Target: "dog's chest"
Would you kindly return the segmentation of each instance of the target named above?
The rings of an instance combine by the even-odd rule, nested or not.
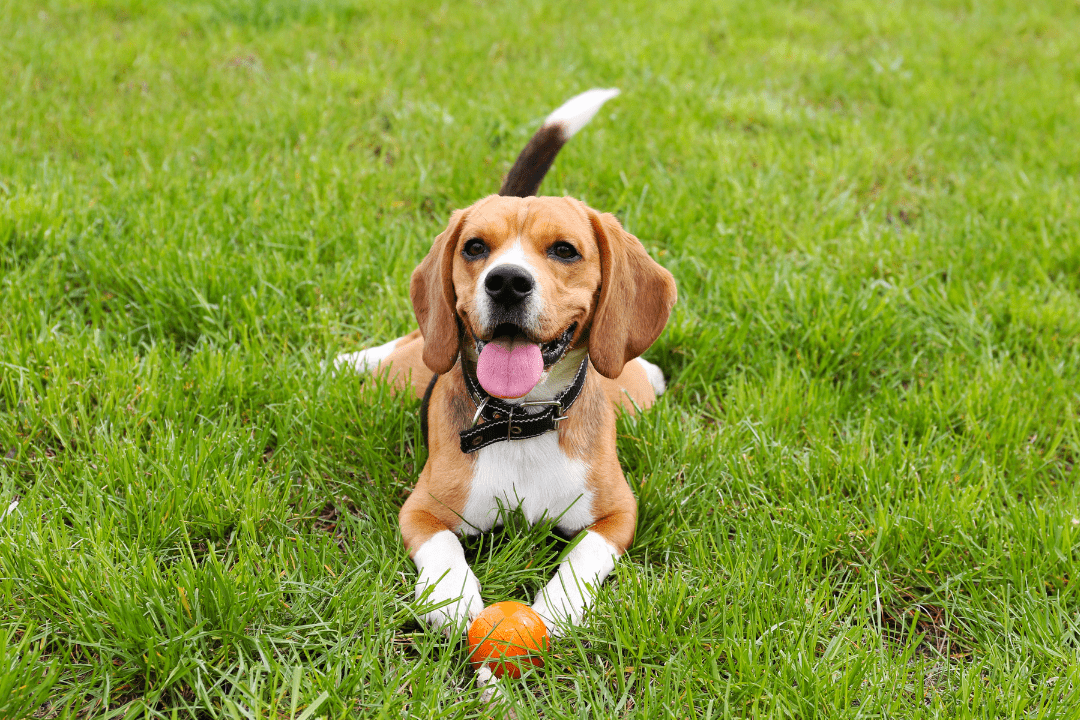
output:
[[[477,451],[469,497],[462,512],[463,524],[460,532],[471,534],[488,530],[501,521],[500,506],[508,511],[519,507],[529,523],[535,523],[546,517],[550,519],[560,518],[556,526],[565,533],[572,534],[592,524],[592,494],[587,485],[587,464],[567,457],[559,447],[557,434],[552,432],[534,438],[497,443]]]

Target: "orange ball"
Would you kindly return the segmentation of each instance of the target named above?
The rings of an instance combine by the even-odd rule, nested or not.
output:
[[[521,677],[522,665],[543,666],[543,659],[534,653],[549,646],[548,635],[546,626],[540,616],[528,606],[514,601],[506,601],[493,604],[482,611],[468,630],[468,645],[471,653],[470,660],[477,669],[487,664],[497,678],[506,675],[515,678]]]

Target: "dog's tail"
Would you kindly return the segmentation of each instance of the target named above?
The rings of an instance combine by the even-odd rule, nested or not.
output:
[[[499,192],[501,196],[527,197],[535,195],[542,181],[560,150],[567,141],[591,120],[605,102],[619,94],[618,89],[592,89],[571,98],[550,114],[520,154],[507,176]]]

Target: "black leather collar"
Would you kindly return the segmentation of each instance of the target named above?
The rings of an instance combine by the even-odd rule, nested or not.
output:
[[[577,399],[584,385],[588,366],[588,355],[582,361],[570,386],[551,401],[526,402],[516,405],[512,405],[490,395],[482,389],[474,373],[462,363],[463,376],[470,396],[477,408],[472,427],[459,433],[462,452],[468,454],[501,441],[532,438],[558,429],[558,423],[565,418],[565,413]],[[526,413],[524,407],[547,406],[541,413]],[[484,423],[477,424],[482,417]]]

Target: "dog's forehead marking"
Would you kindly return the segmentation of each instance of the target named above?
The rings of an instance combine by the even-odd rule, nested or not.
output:
[[[496,251],[493,255],[493,260],[485,269],[481,276],[480,281],[494,268],[500,266],[510,264],[517,265],[527,270],[535,276],[536,272],[536,268],[529,262],[520,236],[517,236],[510,245]]]

